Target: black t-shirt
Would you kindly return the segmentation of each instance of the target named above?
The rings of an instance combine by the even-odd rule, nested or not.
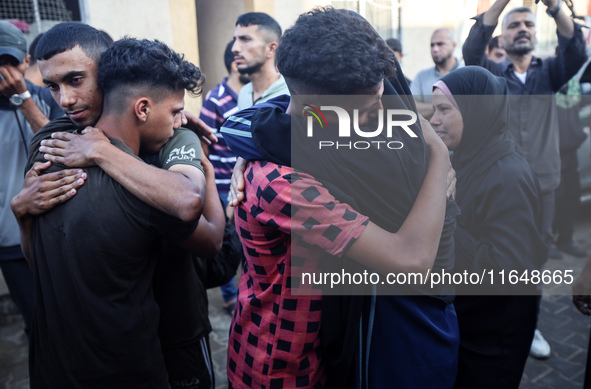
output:
[[[210,333],[212,329],[208,317],[207,293],[202,280],[198,277],[191,253],[168,241],[163,241],[160,248],[159,257],[153,280],[154,292],[154,297],[160,308],[161,314],[158,332],[169,374],[172,379],[176,378],[174,372],[178,372],[179,358],[187,359],[186,353],[181,353],[178,358],[176,351],[189,346],[198,348],[200,356],[201,348],[199,340]],[[148,156],[140,155],[143,160],[160,168],[168,169],[177,164],[193,166],[202,170],[201,162],[201,147],[199,139],[192,131],[180,128],[176,130],[173,136],[161,150],[158,154]],[[199,369],[207,368],[197,360],[187,364],[191,369],[185,373],[183,377],[192,377]]]
[[[30,382],[32,388],[166,388],[167,376],[157,335],[159,309],[152,296],[152,278],[158,253],[158,246],[163,238],[177,243],[187,239],[197,224],[186,224],[151,207],[134,196],[97,167],[86,168],[88,179],[71,200],[36,218],[34,230],[36,300],[30,351]],[[27,170],[34,162],[44,160],[38,150],[40,140],[48,138],[53,131],[74,130],[69,119],[59,119],[45,126],[33,139]],[[132,153],[123,143],[112,139],[113,144],[125,152]],[[48,171],[60,170],[64,166],[54,165]]]

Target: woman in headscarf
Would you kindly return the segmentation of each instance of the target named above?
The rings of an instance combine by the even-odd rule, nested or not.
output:
[[[455,236],[456,272],[486,274],[485,286],[458,289],[455,303],[460,331],[460,350],[456,388],[518,388],[535,330],[537,317],[537,298],[530,284],[508,285],[508,274],[513,269],[520,276],[526,271],[539,270],[546,255],[546,249],[540,234],[541,206],[539,185],[526,161],[514,151],[514,145],[507,132],[508,113],[506,81],[479,67],[465,67],[448,74],[434,85],[433,102],[435,113],[431,120],[432,125],[453,155],[451,160],[457,176],[457,191],[456,200],[462,212],[458,218]],[[505,271],[505,285],[501,285],[500,272]]]

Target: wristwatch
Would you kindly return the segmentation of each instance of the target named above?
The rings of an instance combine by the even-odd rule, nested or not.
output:
[[[31,95],[29,91],[28,90],[20,94],[15,94],[10,97],[9,100],[14,106],[18,106],[22,105],[25,100],[31,97]]]
[[[554,19],[560,10],[562,1],[560,0],[558,1],[558,5],[554,10],[550,10],[550,8],[547,8],[546,11],[547,15],[548,15]]]

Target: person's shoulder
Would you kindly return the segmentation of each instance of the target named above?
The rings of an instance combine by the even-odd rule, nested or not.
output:
[[[27,88],[27,89],[33,96],[37,95],[38,96],[42,96],[45,98],[48,94],[50,98],[52,96],[51,95],[48,88],[46,87],[37,85],[27,80],[25,80]]]
[[[26,79],[27,90],[30,92],[31,96],[35,97],[41,101],[42,101],[48,105],[52,106],[57,104],[51,95],[51,93],[47,87],[39,86],[27,80]]]
[[[434,66],[432,67],[425,68],[419,71],[414,78],[413,81],[421,80],[430,76],[435,73],[435,68]]]
[[[48,123],[37,132],[34,136],[31,142],[40,141],[47,138],[51,137],[51,134],[55,132],[74,132],[78,129],[71,120],[66,116],[64,116],[53,120]]]
[[[252,99],[253,87],[252,82],[249,82],[241,88],[240,92],[239,92],[237,101],[238,107],[239,109],[243,109],[249,107],[253,105]]]
[[[62,109],[52,96],[48,88],[36,85],[28,81],[27,82],[27,90],[28,90],[38,106],[43,112],[46,117],[51,120],[65,116]]]
[[[29,155],[26,170],[29,170],[34,162],[40,162],[44,161],[39,151],[41,141],[50,138],[52,133],[57,132],[73,132],[77,131],[77,128],[69,118],[64,116],[53,120],[48,123],[37,132],[33,137],[29,145]]]
[[[199,137],[192,131],[186,128],[181,127],[176,129],[175,128],[173,135],[169,140],[170,141],[176,140],[185,141],[194,141],[198,143],[200,142]]]
[[[533,171],[531,169],[527,161],[515,151],[500,158],[496,163],[492,165],[490,171],[489,169],[487,180],[491,182],[496,182],[507,188],[512,188],[517,187],[525,183],[531,184],[535,180]]]
[[[219,83],[210,90],[206,95],[204,99],[205,101],[209,101],[213,99],[217,99],[222,96],[220,96],[220,90],[222,90],[226,88],[224,84],[225,83]]]
[[[249,93],[249,90],[252,94],[253,86],[252,82],[250,82],[246,84],[242,86],[242,87],[240,90],[239,96]]]
[[[193,131],[183,128],[179,128],[174,131],[173,135],[169,140],[162,148],[159,153],[160,166],[167,169],[171,166],[179,163],[193,165],[201,170],[201,144],[199,138]]]

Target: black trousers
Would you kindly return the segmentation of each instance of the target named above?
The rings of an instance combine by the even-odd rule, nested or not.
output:
[[[505,389],[518,388],[528,356],[537,321],[538,301],[538,296],[457,296],[454,304],[457,312],[460,334],[460,341],[458,371],[454,388]]]
[[[565,151],[561,152],[561,182],[556,192],[555,205],[555,214],[553,228],[557,236],[557,245],[567,245],[572,242],[574,231],[574,226],[580,205],[581,188],[577,150]]]
[[[202,338],[189,344],[175,348],[163,350],[164,357],[169,377],[169,380],[171,389],[211,389],[215,388],[215,378],[209,342],[209,334]]]

